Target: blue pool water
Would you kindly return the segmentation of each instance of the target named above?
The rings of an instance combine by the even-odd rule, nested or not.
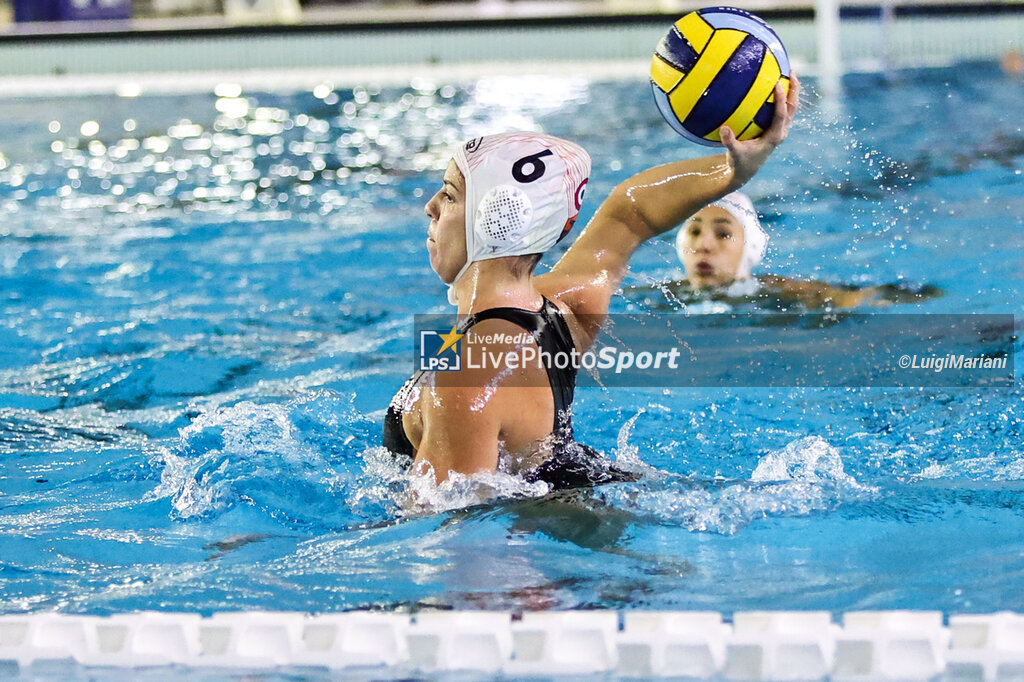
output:
[[[577,140],[591,151],[595,163],[583,223],[614,184],[648,165],[701,153],[677,138],[659,118],[645,83],[521,76],[462,83],[415,82],[406,87],[321,88],[296,94],[219,90],[219,94],[0,100],[0,300],[0,613],[52,611],[105,614],[142,609],[209,612],[243,609],[322,611],[440,607],[499,609],[637,608],[642,609],[937,609],[950,613],[1024,609],[1024,414],[1018,363],[1016,389],[706,388],[579,389],[576,410],[577,435],[610,455],[653,467],[641,481],[551,497],[501,477],[488,482],[511,497],[476,507],[472,484],[446,493],[447,511],[406,519],[400,512],[404,475],[378,446],[384,407],[411,370],[412,315],[449,310],[424,252],[423,209],[457,140],[511,128],[538,129]],[[764,272],[858,284],[935,285],[945,295],[885,312],[1020,314],[1024,283],[1024,86],[986,63],[850,80],[841,107],[826,106],[810,93],[789,140],[750,187],[772,236]],[[644,247],[626,284],[644,285],[666,280],[679,268],[669,237]],[[644,302],[622,297],[612,305],[616,312],[643,310]],[[717,314],[693,303],[680,312]]]

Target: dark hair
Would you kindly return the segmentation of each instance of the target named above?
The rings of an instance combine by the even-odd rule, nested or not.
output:
[[[528,274],[531,274],[541,259],[543,255],[542,253],[536,253],[517,256],[511,266],[511,271],[514,276],[518,278]]]

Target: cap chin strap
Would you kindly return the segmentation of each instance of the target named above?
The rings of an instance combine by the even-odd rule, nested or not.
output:
[[[742,280],[750,277],[752,268],[760,262],[766,251],[768,236],[760,224],[756,211],[749,197],[740,192],[733,192],[712,204],[729,212],[741,224],[744,234],[744,244],[740,262],[737,269],[735,280]]]
[[[472,263],[471,259],[475,249],[476,243],[471,212],[475,209],[470,204],[470,199],[473,195],[472,191],[475,187],[475,178],[469,169],[464,150],[460,148],[453,158],[457,167],[463,176],[467,200],[465,218],[466,261],[448,286],[447,297],[449,304],[458,307],[458,298],[455,287]]]
[[[458,306],[458,299],[455,287],[462,277],[473,263],[468,257],[469,252],[467,247],[467,260],[466,262],[457,274],[451,283],[447,285],[448,287],[447,298],[449,303],[454,306]],[[467,242],[469,239],[469,234],[467,234]]]
[[[752,264],[751,259],[745,248],[734,279],[738,281],[746,279],[750,277]]]

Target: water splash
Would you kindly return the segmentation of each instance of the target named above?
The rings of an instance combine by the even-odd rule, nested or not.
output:
[[[959,459],[952,462],[933,462],[924,467],[914,478],[926,480],[963,479],[974,481],[994,482],[1017,481],[1024,480],[1024,457],[1009,458],[996,455],[975,458]]]
[[[651,402],[647,407],[641,408],[621,426],[616,438],[615,461],[616,465],[625,470],[645,476],[657,476],[660,472],[645,461],[640,454],[640,447],[630,442],[638,420],[650,410],[659,412],[663,415],[671,414],[671,410],[666,406]]]
[[[751,475],[751,480],[757,482],[800,481],[818,483],[830,482],[839,485],[857,486],[856,481],[844,471],[842,459],[837,449],[819,436],[808,436],[792,442],[780,451],[770,453],[761,459]]]
[[[810,436],[791,442],[783,449],[764,456],[758,463],[749,481],[728,481],[721,479],[703,482],[667,474],[658,478],[652,477],[637,486],[611,486],[599,492],[606,502],[669,526],[682,526],[692,531],[731,535],[759,520],[781,516],[791,517],[831,511],[845,502],[872,496],[876,490],[859,483],[845,472],[839,452],[819,436]]]
[[[215,517],[242,505],[257,509],[263,515],[291,527],[316,527],[337,528],[355,520],[347,502],[361,482],[365,464],[358,454],[366,449],[371,424],[354,410],[345,397],[323,391],[285,404],[261,404],[245,401],[200,412],[189,425],[180,430],[178,442],[161,453],[164,466],[159,487],[151,493],[152,498],[170,497],[172,517],[183,520]]]
[[[616,441],[616,452],[618,461],[625,463],[636,463],[642,461],[639,456],[639,448],[629,442],[638,419],[646,412],[646,408],[642,408],[637,411],[635,415],[626,421],[620,429]]]
[[[518,476],[499,471],[491,473],[480,473],[468,475],[450,472],[448,478],[440,484],[435,484],[433,470],[417,474],[409,474],[406,478],[406,489],[401,493],[402,497],[400,516],[409,518],[477,505],[499,499],[540,497],[550,492],[550,486],[542,481],[528,482]]]
[[[530,483],[508,472],[469,475],[453,474],[442,485],[433,484],[433,475],[410,474],[407,461],[377,445],[377,424],[357,412],[348,399],[326,391],[283,404],[261,404],[245,401],[200,412],[179,434],[178,442],[161,453],[163,468],[159,487],[150,494],[150,499],[170,498],[170,516],[180,520],[210,520],[239,507],[253,508],[263,517],[293,528],[320,528],[335,530],[353,525],[373,524],[471,506],[496,499],[542,496],[551,490],[545,482]]]

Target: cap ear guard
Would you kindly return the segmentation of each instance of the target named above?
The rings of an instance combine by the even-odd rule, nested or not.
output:
[[[747,195],[740,192],[733,192],[712,204],[728,211],[742,226],[744,233],[744,245],[742,257],[736,273],[736,279],[744,279],[750,277],[752,268],[761,261],[767,250],[768,236],[761,226],[755,207]]]
[[[533,207],[528,195],[516,187],[509,185],[499,185],[490,189],[482,198],[477,209],[475,224],[484,245],[493,252],[506,245],[516,248],[526,241],[533,216]]]

